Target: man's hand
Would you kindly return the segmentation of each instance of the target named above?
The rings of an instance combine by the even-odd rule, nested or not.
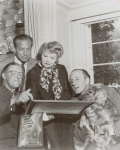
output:
[[[81,116],[79,127],[80,125],[80,129],[81,128],[85,126],[88,130],[89,128],[89,121],[84,114]]]
[[[86,114],[89,119],[90,123],[95,123],[97,120],[97,116],[93,108],[91,106],[86,109]]]
[[[31,89],[29,89],[15,96],[10,100],[14,101],[17,105],[18,104],[21,102],[25,103],[26,102],[30,100],[30,99],[33,100],[33,97],[31,93],[30,94]]]

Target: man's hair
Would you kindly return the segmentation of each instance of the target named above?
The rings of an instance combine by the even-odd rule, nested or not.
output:
[[[16,49],[17,45],[17,41],[20,40],[30,40],[31,42],[31,48],[33,44],[33,39],[29,36],[25,34],[20,34],[16,36],[15,36],[13,40],[13,44]]]
[[[87,76],[90,80],[90,75],[89,74],[86,70],[82,69],[75,69],[70,73],[77,71],[81,71],[86,79]]]
[[[12,62],[10,63],[5,66],[4,67],[1,73],[1,76],[3,72],[4,74],[8,69],[10,66],[20,66],[22,68],[20,65],[14,62]]]

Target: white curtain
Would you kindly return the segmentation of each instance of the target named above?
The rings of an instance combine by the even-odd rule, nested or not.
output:
[[[57,39],[57,33],[56,16],[56,0],[24,0],[24,14],[25,34],[30,35],[33,39],[32,57],[35,58],[41,45],[45,42],[47,42],[52,41]]]

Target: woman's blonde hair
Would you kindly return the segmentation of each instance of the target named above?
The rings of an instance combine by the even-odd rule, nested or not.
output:
[[[42,44],[39,50],[38,55],[38,59],[41,60],[41,56],[44,51],[46,51],[50,53],[56,53],[58,58],[60,58],[63,54],[63,49],[62,45],[58,42],[56,41],[52,41],[54,42],[50,42]]]

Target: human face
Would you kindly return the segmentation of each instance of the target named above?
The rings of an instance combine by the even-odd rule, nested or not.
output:
[[[55,53],[50,53],[46,51],[43,51],[42,55],[41,56],[42,65],[47,68],[53,66],[57,60],[57,54]]]
[[[16,65],[11,65],[13,66],[9,66],[8,70],[6,72],[2,73],[2,76],[4,80],[3,83],[6,88],[13,92],[13,91],[19,87],[21,83],[22,79],[22,77],[20,77],[20,75],[22,72],[23,74],[22,69],[21,67]],[[16,76],[12,75],[11,71],[14,71],[18,73],[15,75]]]
[[[89,83],[89,79],[84,77],[83,73],[81,72],[83,71],[77,70],[75,71],[73,71],[70,76],[70,83],[75,93],[78,94],[84,91]]]
[[[16,55],[21,62],[27,62],[29,59],[31,55],[31,51],[32,45],[30,40],[28,39],[26,40],[17,40],[16,43],[17,47],[16,45]]]

